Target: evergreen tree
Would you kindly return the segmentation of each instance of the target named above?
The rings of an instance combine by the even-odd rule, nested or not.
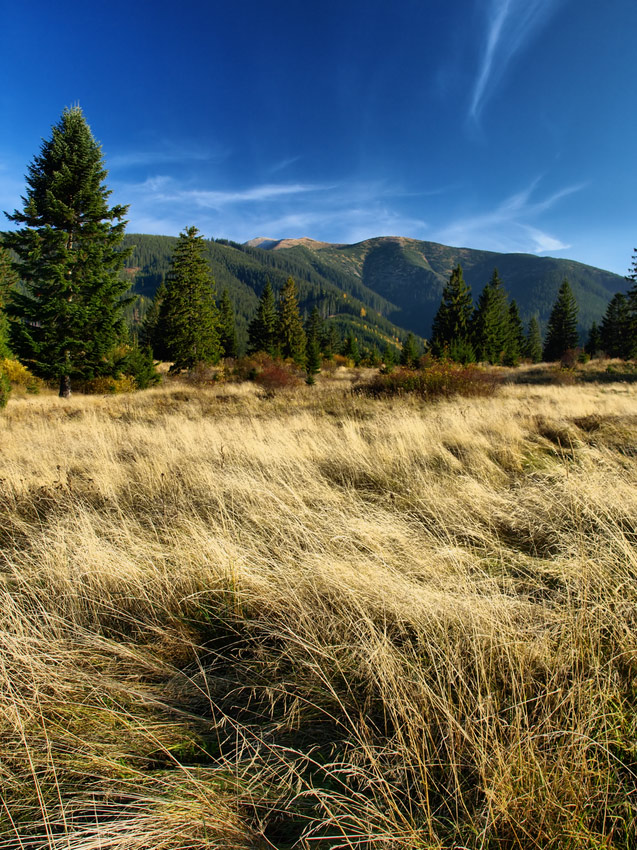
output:
[[[273,291],[269,279],[267,279],[261,295],[257,313],[248,328],[249,340],[249,353],[264,352],[273,357],[278,356],[278,337],[277,316]]]
[[[103,182],[106,176],[101,149],[95,140],[80,108],[66,109],[28,169],[27,190],[23,211],[16,210],[8,219],[24,227],[2,235],[3,246],[14,250],[18,258],[14,267],[25,288],[12,293],[6,310],[16,321],[12,323],[11,346],[34,373],[46,379],[59,379],[61,397],[70,396],[72,379],[90,379],[96,375],[113,373],[114,365],[112,353],[123,332],[122,310],[126,303],[122,296],[130,284],[119,274],[126,256],[119,248],[124,231],[127,207],[118,205],[109,208],[107,201],[110,194]]]
[[[509,306],[508,327],[509,332],[504,355],[504,364],[510,366],[517,366],[524,353],[526,342],[523,326],[516,300],[512,300]]]
[[[565,278],[559,290],[558,295],[551,312],[548,324],[543,356],[545,361],[555,361],[560,359],[567,350],[576,348],[578,344],[577,317],[577,304],[567,279]]]
[[[306,324],[306,381],[309,385],[314,383],[314,376],[320,372],[321,366],[321,352],[320,343],[322,336],[322,321],[317,307],[315,304]]]
[[[350,331],[344,342],[342,351],[343,355],[351,359],[356,367],[360,364],[361,356],[357,339],[352,330]]]
[[[166,283],[162,281],[156,291],[152,302],[142,322],[139,333],[139,344],[141,348],[150,347],[154,356],[157,360],[164,361],[169,360],[169,355],[165,342],[160,317],[161,317],[162,305],[166,295]]]
[[[587,341],[585,347],[585,351],[593,358],[598,352],[602,350],[602,340],[600,330],[597,323],[593,322],[590,327]]]
[[[324,330],[323,330],[321,346],[323,353],[326,358],[331,360],[338,349],[340,341],[338,330],[334,324],[330,322],[324,322]]]
[[[224,288],[219,305],[219,323],[220,343],[223,356],[229,358],[233,358],[237,357],[237,341],[234,310],[229,295],[228,290]]]
[[[318,307],[315,304],[306,322],[305,331],[307,344],[312,340],[316,342],[320,353],[324,334],[323,321],[321,318]]]
[[[472,321],[472,336],[473,346],[478,360],[496,364],[503,362],[510,337],[508,297],[498,273],[495,268],[492,277],[481,293]]]
[[[608,305],[600,327],[601,345],[604,352],[610,357],[626,358],[631,356],[631,342],[629,308],[627,296],[622,293],[615,293]]]
[[[396,354],[394,346],[393,346],[388,343],[385,346],[382,357],[382,362],[384,366],[384,371],[389,374],[393,369],[395,364],[395,356]]]
[[[409,332],[402,346],[400,357],[400,364],[408,368],[414,368],[419,357],[419,350],[413,333]]]
[[[17,276],[13,270],[9,253],[4,248],[0,247],[0,360],[11,356],[9,345],[9,325],[5,310],[11,293],[18,281]]]
[[[536,316],[532,316],[529,322],[526,336],[526,340],[524,350],[524,355],[533,363],[541,362],[543,349],[540,327],[538,320]]]
[[[118,365],[121,372],[134,378],[138,389],[145,389],[158,383],[161,381],[161,376],[156,369],[152,351],[149,345],[140,346],[136,342],[126,353],[123,359]]]
[[[626,332],[627,336],[625,348],[625,355],[627,359],[637,357],[637,249],[633,255],[632,265],[627,276],[627,280],[631,281],[633,285],[626,294],[627,314],[627,325]]]
[[[219,318],[215,303],[214,283],[207,260],[204,256],[205,242],[196,227],[188,227],[180,236],[172,255],[170,268],[166,280],[166,293],[161,305],[159,323],[162,329],[169,359],[173,361],[171,371],[193,368],[197,363],[217,363],[221,354],[218,329]]]
[[[437,356],[441,356],[447,353],[454,358],[458,357],[463,362],[469,362],[474,359],[473,350],[470,339],[470,328],[473,305],[470,289],[464,280],[461,264],[452,271],[449,282],[444,286],[441,303],[432,325],[432,351]]]
[[[278,334],[281,356],[285,359],[289,358],[299,365],[303,366],[305,361],[305,354],[306,340],[298,305],[298,292],[296,284],[293,278],[289,276],[281,292],[278,310]]]

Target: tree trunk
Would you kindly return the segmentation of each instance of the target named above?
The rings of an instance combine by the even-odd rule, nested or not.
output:
[[[64,398],[69,398],[71,395],[71,383],[69,375],[62,375],[60,379],[59,397]]]

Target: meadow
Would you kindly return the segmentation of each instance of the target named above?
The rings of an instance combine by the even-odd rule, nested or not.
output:
[[[405,848],[635,848],[637,816],[637,385],[628,383],[504,384],[494,395],[427,402],[410,397],[372,398],[352,393],[347,375],[269,394],[250,383],[200,388],[177,382],[130,396],[15,396],[0,414],[0,848],[75,850],[187,850],[257,848]]]

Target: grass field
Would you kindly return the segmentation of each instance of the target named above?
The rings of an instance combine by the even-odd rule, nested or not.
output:
[[[350,394],[347,381],[333,381],[265,396],[250,384],[207,389],[173,385],[125,397],[15,398],[0,415],[0,784],[0,848],[94,850],[184,850],[192,848],[539,848],[637,848],[637,384],[593,383],[571,386],[507,385],[490,398],[460,398],[429,405],[407,398],[383,401]]]

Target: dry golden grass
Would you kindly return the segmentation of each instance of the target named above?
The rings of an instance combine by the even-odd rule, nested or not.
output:
[[[351,396],[343,378],[264,399],[251,384],[199,390],[175,385],[130,397],[22,398],[11,402],[0,418],[0,618],[0,848],[90,849],[341,847],[384,848],[635,847],[637,755],[636,682],[637,389],[632,385],[508,386],[494,399],[460,399],[427,406],[408,399],[382,402]]]

